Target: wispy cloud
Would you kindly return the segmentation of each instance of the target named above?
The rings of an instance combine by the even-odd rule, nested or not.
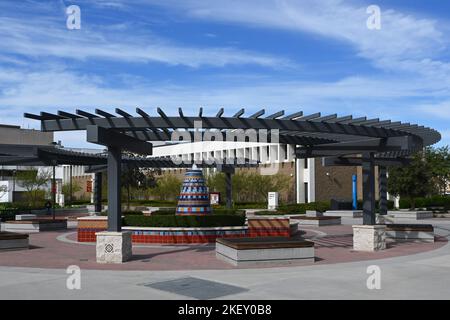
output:
[[[446,53],[450,41],[446,35],[447,26],[443,31],[438,28],[438,24],[444,22],[403,13],[387,8],[382,7],[382,25],[381,30],[369,30],[365,24],[369,16],[366,12],[367,5],[362,2],[346,2],[339,0],[325,0],[321,1],[307,0],[298,1],[286,0],[260,1],[256,0],[240,1],[217,1],[187,0],[181,2],[173,0],[155,0],[150,3],[160,5],[197,19],[221,21],[262,28],[274,28],[313,34],[342,41],[351,45],[355,48],[356,54],[369,60],[376,66],[387,70],[415,72],[427,75],[430,71],[434,72],[441,68],[448,72],[449,64],[432,58]]]
[[[37,58],[57,58],[81,60],[98,59],[131,63],[141,63],[156,62],[171,65],[182,65],[197,68],[203,66],[223,67],[229,65],[257,65],[272,68],[292,67],[293,63],[287,59],[231,47],[200,47],[180,46],[149,32],[138,34],[134,34],[123,25],[119,28],[104,28],[100,27],[96,30],[91,27],[83,27],[79,30],[67,30],[64,23],[56,19],[41,19],[37,18],[23,19],[4,17],[0,20],[0,37],[2,41],[0,53],[5,56],[9,54]]]

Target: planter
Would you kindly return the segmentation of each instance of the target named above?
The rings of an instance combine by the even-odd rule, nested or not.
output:
[[[193,227],[139,227],[129,226],[121,228],[124,231],[132,231],[132,243],[162,243],[166,244],[203,243],[213,243],[219,238],[261,237],[288,237],[298,231],[298,223],[294,222],[290,223],[289,218],[248,218],[248,226],[243,226],[203,227],[199,228]],[[96,216],[94,217],[82,217],[78,218],[77,238],[79,242],[96,242],[96,233],[107,230],[107,216]]]

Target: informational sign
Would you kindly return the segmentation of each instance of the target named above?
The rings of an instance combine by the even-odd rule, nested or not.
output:
[[[274,210],[278,208],[278,203],[279,193],[277,192],[269,192],[268,195],[268,209],[270,210]]]
[[[92,193],[92,180],[88,180],[87,182],[86,180],[86,192],[88,193]]]
[[[212,205],[216,205],[220,204],[220,192],[210,192],[210,204]]]

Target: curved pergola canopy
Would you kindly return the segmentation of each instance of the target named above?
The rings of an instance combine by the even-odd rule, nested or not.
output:
[[[121,231],[120,218],[121,209],[120,198],[120,177],[122,162],[122,151],[126,150],[136,154],[152,155],[152,141],[200,141],[207,137],[215,141],[230,141],[296,144],[295,157],[300,158],[323,157],[325,165],[361,165],[363,177],[363,224],[375,224],[375,166],[378,165],[383,173],[381,190],[385,201],[385,165],[403,165],[409,155],[437,142],[442,138],[435,129],[413,124],[376,119],[356,118],[349,116],[339,117],[335,114],[323,116],[319,113],[304,115],[301,111],[288,115],[281,111],[266,116],[264,109],[245,117],[243,108],[231,116],[225,116],[223,107],[213,116],[204,115],[202,107],[196,116],[186,115],[180,107],[177,116],[169,116],[157,107],[157,115],[150,115],[140,108],[136,108],[136,116],[117,108],[114,115],[97,108],[94,113],[78,110],[74,114],[59,110],[56,115],[42,111],[39,115],[26,113],[25,117],[41,121],[41,131],[62,131],[87,130],[87,141],[108,147],[107,167],[108,173],[108,230],[113,231]],[[383,210],[387,208],[387,201],[379,204]]]
[[[98,140],[102,135],[115,137],[108,139],[126,147],[136,144],[135,150],[145,154],[151,154],[151,148],[139,142],[164,141],[184,140],[195,141],[196,132],[214,132],[213,139],[225,141],[231,137],[236,141],[248,141],[251,130],[256,130],[258,142],[275,142],[293,144],[300,146],[296,151],[297,157],[341,156],[369,152],[378,157],[386,157],[391,158],[404,157],[423,148],[439,141],[441,137],[436,130],[415,124],[396,122],[389,120],[369,119],[365,117],[355,118],[348,116],[339,117],[335,114],[323,116],[319,113],[304,115],[302,111],[287,115],[282,111],[264,116],[264,109],[245,117],[243,108],[231,116],[225,116],[223,108],[219,110],[215,116],[205,116],[201,107],[198,114],[194,116],[186,115],[180,107],[177,116],[169,116],[157,107],[158,115],[153,116],[137,107],[135,116],[117,108],[114,115],[97,108],[93,114],[79,109],[72,113],[58,110],[57,114],[42,112],[38,115],[26,113],[25,117],[41,121],[41,131],[60,131],[87,130],[92,142],[102,143]]]

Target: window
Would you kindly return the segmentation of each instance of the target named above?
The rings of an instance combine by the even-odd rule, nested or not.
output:
[[[305,203],[309,203],[308,194],[308,182],[305,182],[304,185],[304,189]]]

